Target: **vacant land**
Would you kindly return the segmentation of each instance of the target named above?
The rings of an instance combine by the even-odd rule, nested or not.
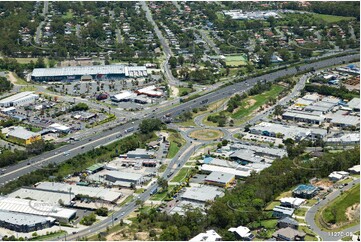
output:
[[[274,85],[271,90],[268,91],[258,95],[248,97],[244,100],[242,101],[241,105],[236,112],[232,114],[232,118],[238,119],[242,119],[248,116],[257,109],[268,102],[268,101],[271,97],[274,98],[278,96],[282,91],[284,87],[278,85]]]
[[[332,23],[341,21],[346,20],[346,21],[350,21],[354,19],[354,17],[337,16],[333,15],[319,14],[313,14],[313,15],[315,18],[324,20],[325,22]]]
[[[346,213],[353,205],[361,203],[360,202],[360,185],[357,185],[344,193],[329,204],[321,214],[322,218],[323,216],[324,221],[333,224],[337,224],[349,221]]]
[[[276,206],[279,206],[281,203],[278,201],[271,201],[273,202],[269,203],[265,209],[266,210],[274,210],[272,209]]]

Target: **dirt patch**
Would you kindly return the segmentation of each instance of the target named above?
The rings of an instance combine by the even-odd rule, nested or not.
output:
[[[131,229],[127,228],[124,228],[119,231],[109,234],[106,238],[107,241],[125,241],[123,240],[131,241],[135,240],[144,241],[150,241],[149,232],[136,232],[134,233]],[[155,228],[154,231],[155,231],[158,236],[162,231],[161,229]]]
[[[346,209],[346,216],[349,221],[357,220],[360,219],[360,204],[355,204],[351,206]]]
[[[8,77],[11,83],[16,84],[17,84],[17,80],[13,73],[11,72],[9,72]]]
[[[323,189],[327,190],[329,188],[333,187],[333,182],[329,181],[331,180],[325,179],[323,180],[319,180],[312,183],[313,186],[325,188]]]
[[[179,93],[179,89],[174,86],[170,86],[170,87],[172,91],[171,93],[173,94],[170,96],[174,97],[178,97]]]
[[[247,100],[247,102],[246,106],[242,107],[245,109],[246,109],[254,105],[257,101],[254,99],[249,99],[251,100]]]

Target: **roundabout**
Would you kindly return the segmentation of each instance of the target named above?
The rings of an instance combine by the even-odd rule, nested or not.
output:
[[[208,141],[219,139],[224,137],[224,133],[222,131],[214,129],[199,129],[201,130],[196,130],[191,132],[188,136],[194,139]]]

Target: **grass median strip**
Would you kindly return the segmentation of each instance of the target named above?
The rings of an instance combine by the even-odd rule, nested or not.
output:
[[[173,182],[182,182],[184,179],[185,181],[185,179],[187,175],[190,170],[190,168],[184,168],[180,169],[176,176],[170,181]]]

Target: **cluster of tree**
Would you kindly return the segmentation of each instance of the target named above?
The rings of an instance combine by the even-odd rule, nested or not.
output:
[[[108,212],[109,212],[108,208],[104,207],[101,207],[97,209],[96,208],[95,213],[96,215],[104,217],[108,216]]]
[[[162,130],[160,129],[165,125],[163,125],[161,120],[159,119],[144,119],[139,126],[140,130],[140,132],[145,133],[143,134],[148,134],[154,131]]]
[[[271,82],[267,82],[263,83],[261,82],[259,82],[251,88],[248,93],[251,96],[263,93],[263,92],[271,90],[272,86],[272,83]]]
[[[186,78],[187,79],[190,81],[191,81],[202,84],[207,84],[214,83],[215,79],[215,75],[209,70],[205,69],[197,69],[193,71],[191,71],[189,72]]]
[[[193,116],[192,112],[188,111],[187,111],[183,113],[177,117],[177,118],[179,121],[184,122],[192,119],[193,117]]]
[[[309,84],[305,86],[305,91],[308,92],[316,92],[323,95],[329,96],[333,96],[338,97],[342,99],[347,99],[349,100],[359,95],[356,91],[349,91],[346,87],[342,86],[338,88],[336,87],[327,86],[323,85],[322,86],[318,85],[315,85]]]
[[[35,142],[31,144],[26,147],[26,150],[18,150],[16,149],[13,151],[6,149],[1,152],[0,157],[0,167],[5,167],[11,165],[12,165],[18,162],[26,159],[30,157],[29,156],[41,154],[43,152],[52,150],[55,148],[54,144],[41,140]]]
[[[218,114],[213,115],[209,115],[206,120],[214,123],[218,123],[219,128],[220,127],[224,127],[225,126],[227,121],[227,117],[226,112],[223,111]]]
[[[0,120],[0,126],[4,127],[8,127],[13,126],[19,123],[20,122],[15,119],[6,119],[4,120]]]
[[[329,81],[324,78],[320,76],[315,76],[313,77],[312,77],[308,80],[313,83],[315,83],[313,82],[318,83],[325,84]]]
[[[205,215],[201,213],[198,209],[190,209],[186,211],[184,216],[176,214],[170,215],[164,212],[160,213],[154,208],[147,212],[141,212],[136,221],[148,230],[152,229],[161,228],[162,232],[159,238],[161,240],[188,240],[198,234],[208,229],[214,229],[222,236],[223,240],[236,240],[233,233],[228,232],[229,227],[246,226],[264,219],[269,218],[269,213],[263,211],[266,204],[272,201],[281,193],[290,189],[294,186],[301,183],[308,183],[309,179],[314,177],[323,178],[328,176],[332,171],[339,170],[346,170],[350,167],[359,163],[359,154],[360,150],[357,146],[355,149],[336,154],[332,154],[328,153],[321,157],[313,161],[302,161],[298,159],[285,158],[275,160],[271,167],[265,169],[259,173],[252,173],[250,177],[246,178],[244,182],[238,183],[236,187],[226,193],[224,197],[218,198],[215,202],[211,203]]]
[[[34,3],[30,2],[13,2],[10,1],[6,2],[0,2],[0,12],[5,13],[1,15],[0,28],[0,34],[2,37],[0,40],[0,50],[4,56],[12,56],[20,51],[28,51],[30,50],[28,46],[24,45],[20,42],[21,38],[19,31],[21,28],[25,27],[29,30],[29,34],[34,35],[35,31],[40,19],[37,17],[34,18],[35,21],[31,21],[32,18],[31,13],[34,9]]]
[[[227,108],[226,110],[231,113],[237,108],[241,105],[241,101],[247,97],[247,94],[245,93],[243,93],[242,96],[238,94],[234,95],[236,96],[231,97],[227,104]]]
[[[13,84],[9,81],[8,81],[6,77],[0,77],[0,93],[7,92],[11,90],[13,86]]]
[[[353,1],[347,2],[330,2],[328,3],[320,1],[313,1],[315,2],[310,2],[310,4],[309,9],[314,12],[324,14],[343,16],[351,16],[357,18],[357,20],[360,20],[360,6],[359,2],[351,2]]]
[[[150,140],[154,140],[156,134],[152,133],[148,134],[136,133],[109,145],[94,149],[84,154],[80,154],[70,159],[63,163],[56,166],[52,164],[49,165],[43,169],[37,170],[25,175],[14,181],[8,183],[4,186],[0,188],[0,193],[7,194],[22,186],[30,186],[38,182],[48,179],[49,176],[54,176],[57,181],[62,181],[63,177],[70,173],[79,172],[84,170],[91,165],[98,162],[103,162],[112,160],[120,154],[123,154],[131,150],[145,146]],[[7,161],[7,158],[1,159],[1,161]]]
[[[46,151],[49,151],[55,149],[55,145],[53,143],[42,140],[38,140],[38,141],[32,143],[26,146],[26,150],[29,155],[38,155]]]
[[[28,153],[25,151],[23,151],[15,149],[14,151],[8,150],[3,150],[1,154],[0,155],[0,167],[3,167],[11,165],[17,163],[17,162],[28,158]]]
[[[71,111],[85,111],[89,109],[88,105],[85,103],[79,103],[77,104],[71,108]]]
[[[95,221],[96,223],[96,217],[95,213],[92,213],[88,215],[83,217],[80,222],[80,224],[88,226],[92,225]]]

